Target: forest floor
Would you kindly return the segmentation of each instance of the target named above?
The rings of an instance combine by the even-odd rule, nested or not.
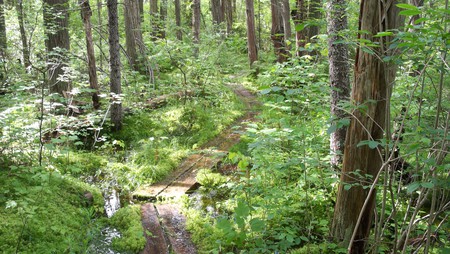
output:
[[[185,218],[182,214],[180,201],[178,198],[193,191],[199,187],[196,178],[197,173],[200,169],[209,168],[214,168],[227,154],[230,148],[235,145],[240,141],[240,133],[245,130],[246,123],[257,121],[255,117],[258,113],[258,107],[260,104],[254,94],[239,84],[229,84],[228,86],[238,97],[244,104],[246,110],[244,115],[235,121],[226,129],[213,139],[203,145],[183,161],[176,170],[161,181],[150,186],[144,187],[138,190],[133,194],[133,198],[137,200],[148,201],[141,208],[142,223],[147,241],[145,248],[142,253],[165,253],[188,254],[197,253],[195,246],[190,239],[190,235],[185,228]]]

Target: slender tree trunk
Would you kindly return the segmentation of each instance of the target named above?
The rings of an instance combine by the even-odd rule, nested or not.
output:
[[[90,88],[96,91],[92,93],[92,100],[94,109],[100,109],[100,103],[98,93],[99,88],[98,87],[98,82],[96,70],[96,66],[94,48],[92,33],[91,19],[92,13],[89,2],[89,0],[79,0],[79,4],[81,8],[81,16],[83,21],[86,38],[87,56],[88,67]]]
[[[298,26],[302,24],[306,21],[307,13],[305,5],[305,0],[296,0],[296,8],[294,11],[293,15],[293,19],[295,26]],[[296,29],[295,35],[296,41],[296,55],[301,57],[303,53],[302,49],[304,49],[306,44],[306,38],[304,29]]]
[[[377,50],[376,54],[368,53],[358,48],[356,53],[355,72],[351,101],[358,105],[365,105],[365,110],[355,110],[348,129],[345,144],[343,164],[332,225],[331,233],[335,240],[349,246],[349,253],[365,253],[365,246],[369,236],[375,204],[375,191],[369,192],[369,187],[376,178],[382,167],[382,154],[379,145],[375,150],[366,145],[360,146],[361,141],[370,140],[375,141],[381,139],[386,128],[385,119],[389,113],[387,104],[390,99],[391,87],[395,77],[395,66],[389,64],[382,61],[383,57],[393,53],[387,52],[389,37],[374,38],[374,34],[391,29],[395,29],[398,25],[398,9],[395,1],[386,6],[377,0],[363,0],[361,3],[359,31],[368,31],[358,35],[359,39],[365,39],[380,43],[380,47],[372,50]],[[365,176],[370,174],[371,178]],[[345,188],[351,185],[350,189]]]
[[[322,6],[322,1],[320,0],[309,0],[308,9],[308,13],[307,20],[312,21],[320,19],[321,15],[320,9]],[[310,26],[309,26],[305,29],[306,37],[308,40],[308,42],[311,42],[313,37],[318,35],[319,33],[319,25],[312,25]]]
[[[48,55],[50,91],[66,97],[66,92],[70,90],[69,81],[63,77],[64,73],[64,68],[67,67],[68,58],[66,53],[70,50],[70,45],[68,27],[68,0],[44,0],[44,21],[46,32],[46,46]]]
[[[0,52],[1,56],[4,58],[7,47],[6,27],[4,8],[4,0],[0,0]]]
[[[119,29],[118,23],[117,0],[107,0],[108,14],[109,31],[110,61],[110,91],[112,95],[111,102],[112,103],[110,111],[111,111],[111,115],[112,131],[119,131],[122,127],[122,105],[119,97],[121,96],[121,81],[120,58]]]
[[[151,35],[151,37],[153,41],[157,40],[160,36],[160,23],[158,5],[158,0],[150,0],[150,18],[152,30]]]
[[[229,35],[232,33],[233,21],[233,16],[232,1],[230,0],[223,0],[224,8],[224,16],[226,20],[227,28],[227,35]]]
[[[258,57],[257,55],[256,38],[255,31],[254,4],[253,0],[246,0],[246,4],[247,26],[247,38],[248,54],[250,65],[251,67],[255,60],[256,62]]]
[[[176,37],[178,40],[182,40],[182,35],[181,18],[181,7],[180,0],[175,0],[175,11],[176,29]]]
[[[102,29],[103,24],[102,19],[102,9],[103,5],[102,0],[97,0],[97,16],[99,31],[99,33],[101,33],[103,28]],[[99,64],[100,68],[103,68],[103,54],[100,54],[99,59]],[[103,44],[101,39],[100,38],[98,47],[100,51],[101,53],[103,49]]]
[[[192,20],[193,38],[194,46],[194,56],[198,57],[199,50],[198,45],[200,42],[200,29],[201,15],[201,11],[200,9],[201,5],[201,1],[199,0],[193,0],[193,6],[192,4],[193,12]]]
[[[284,35],[284,31],[283,20],[281,12],[281,7],[280,0],[271,0],[271,14],[272,20],[271,37],[274,47],[275,53],[277,57],[277,62],[281,63],[287,61],[287,54],[285,46]]]
[[[160,20],[161,24],[160,25],[160,38],[164,39],[166,36],[166,31],[165,25],[166,27],[167,11],[167,0],[161,0],[160,9]]]
[[[289,0],[282,0],[281,3],[281,11],[284,29],[284,37],[285,41],[286,41],[290,40],[291,34],[292,33],[290,20],[291,18],[291,14]],[[288,51],[289,49],[287,44],[286,42],[286,47]]]
[[[16,11],[19,24],[19,28],[21,37],[22,48],[23,62],[26,69],[28,69],[29,68],[31,64],[30,59],[30,50],[28,45],[28,41],[24,25],[24,18],[23,5],[22,0],[17,0],[16,6]]]
[[[348,58],[348,52],[347,45],[341,42],[345,39],[339,34],[347,29],[346,0],[329,0],[327,4],[327,23],[329,39],[328,42],[329,73],[330,77],[331,95],[331,115],[337,120],[342,119],[348,115],[343,110],[339,109],[339,103],[348,100],[350,95],[349,65]],[[332,133],[330,138],[331,164],[333,168],[338,169],[342,161],[342,157],[347,127],[343,126]]]
[[[211,10],[212,20],[215,25],[222,23],[223,19],[222,11],[222,7],[221,0],[211,0]]]

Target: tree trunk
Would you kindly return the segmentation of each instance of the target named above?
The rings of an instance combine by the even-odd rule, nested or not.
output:
[[[5,54],[7,47],[6,27],[4,8],[4,0],[0,0],[0,52],[2,59],[5,55]]]
[[[50,91],[54,93],[58,93],[66,98],[66,92],[69,91],[69,83],[66,77],[63,77],[64,73],[64,68],[67,67],[68,58],[66,53],[70,50],[70,45],[68,27],[68,0],[44,0],[44,21],[46,32],[46,45],[48,57],[49,79]]]
[[[126,49],[129,61],[132,68],[136,71],[142,71],[143,66],[139,58],[138,49],[141,56],[145,53],[142,34],[140,23],[139,8],[138,3],[134,0],[125,0],[124,3],[125,23],[126,45]]]
[[[143,23],[144,21],[144,2],[143,0],[139,0],[139,8],[140,22]]]
[[[222,11],[222,7],[221,0],[211,0],[211,12],[213,24],[217,25],[221,23],[222,23],[223,19]]]
[[[166,33],[165,29],[167,16],[167,0],[161,0],[160,11],[160,23],[161,21],[160,28],[160,38],[164,39],[166,37]]]
[[[158,0],[150,0],[150,18],[152,30],[151,35],[151,37],[153,41],[157,40],[160,36],[160,23],[158,5]]]
[[[271,15],[272,19],[271,38],[273,42],[275,53],[277,57],[277,62],[281,63],[287,61],[287,52],[285,47],[284,34],[283,18],[282,17],[280,0],[271,0]]]
[[[192,20],[193,38],[194,46],[194,56],[198,58],[199,49],[197,44],[201,43],[200,42],[200,31],[201,11],[200,9],[201,5],[201,1],[199,0],[193,0],[193,6],[192,4],[193,12]]]
[[[309,1],[308,2],[308,14],[307,19],[308,21],[312,21],[320,19],[321,15],[320,8],[321,10],[322,4],[321,0],[311,0]],[[319,25],[314,24],[316,25],[311,25],[307,27],[306,27],[305,31],[308,42],[311,42],[313,37],[318,35],[319,33]]]
[[[281,3],[281,11],[284,29],[284,37],[285,41],[286,41],[290,40],[291,34],[292,33],[290,20],[291,18],[291,14],[289,0],[282,0]],[[286,44],[287,50],[289,50],[287,43]]]
[[[103,5],[102,0],[97,0],[97,16],[99,31],[99,33],[101,33],[103,24],[102,19],[102,9]],[[100,54],[99,59],[99,65],[102,70],[103,68],[103,54]],[[99,49],[101,53],[103,49],[103,45],[102,41],[104,41],[100,39],[98,49],[99,47]]]
[[[111,111],[111,115],[112,131],[119,131],[122,127],[122,106],[120,98],[121,94],[121,81],[120,58],[120,51],[118,21],[117,4],[117,0],[107,0],[108,13],[109,31],[110,72],[110,91],[112,95],[111,102],[112,103],[110,111]]]
[[[256,38],[255,31],[254,4],[253,0],[246,0],[246,4],[247,26],[247,36],[248,54],[250,65],[251,67],[255,60],[256,62],[258,57],[257,55]]]
[[[331,114],[337,121],[347,116],[347,115],[343,110],[339,109],[339,103],[343,101],[347,101],[350,95],[349,65],[348,58],[348,52],[347,45],[339,42],[345,39],[339,34],[347,28],[347,23],[346,8],[347,4],[346,0],[329,0],[327,4],[327,28],[329,37],[328,44],[329,71],[331,91]],[[332,133],[330,138],[331,164],[334,169],[338,169],[342,161],[342,157],[347,127],[343,126]]]
[[[299,29],[298,25],[299,26],[305,22],[307,16],[305,4],[305,0],[296,0],[296,7],[293,13],[293,20],[296,27],[295,38],[296,36],[296,55],[298,56],[302,56],[302,51],[305,47],[306,43],[306,38],[305,34],[304,29]]]
[[[364,110],[354,110],[352,119],[348,128],[345,144],[343,166],[331,230],[332,235],[336,241],[349,246],[349,253],[364,253],[365,246],[369,236],[375,204],[375,191],[369,197],[369,189],[364,187],[370,186],[382,167],[382,156],[379,145],[376,149],[371,149],[368,145],[358,146],[361,141],[371,140],[375,141],[382,138],[386,127],[385,119],[389,112],[386,106],[390,98],[390,88],[395,78],[395,67],[382,61],[383,57],[392,53],[387,52],[389,37],[373,37],[376,33],[396,28],[398,24],[398,9],[395,2],[386,7],[379,0],[363,0],[361,3],[359,31],[368,31],[358,35],[359,39],[372,40],[379,43],[380,47],[371,49],[379,51],[374,54],[366,52],[358,48],[356,53],[355,72],[351,101],[357,105],[365,105]],[[361,221],[357,222],[361,212]],[[368,202],[363,208],[366,198]],[[368,179],[366,175],[372,176]],[[345,188],[350,186],[350,190]]]
[[[28,41],[24,25],[24,18],[23,5],[22,0],[17,0],[16,7],[16,11],[19,24],[19,28],[20,32],[22,47],[23,63],[26,69],[28,69],[29,68],[31,64],[30,59],[30,50],[28,45]]]
[[[223,0],[224,8],[224,16],[226,20],[227,28],[227,35],[229,35],[232,33],[233,21],[233,13],[232,4],[232,0]],[[254,21],[254,18],[253,19]]]
[[[81,8],[81,16],[83,21],[86,38],[87,56],[88,68],[90,88],[96,91],[92,93],[92,100],[94,109],[100,109],[100,103],[98,93],[99,88],[98,87],[98,82],[96,70],[96,66],[94,48],[93,40],[92,35],[92,31],[91,20],[92,12],[90,7],[89,0],[79,0],[79,4]]]
[[[182,40],[182,35],[181,18],[181,7],[180,0],[175,0],[175,11],[176,29],[176,37],[178,40]]]

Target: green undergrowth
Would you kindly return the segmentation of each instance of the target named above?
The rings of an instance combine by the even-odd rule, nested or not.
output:
[[[120,238],[114,238],[112,244],[114,249],[122,252],[133,253],[137,253],[144,249],[146,243],[141,222],[141,218],[140,205],[131,205],[120,209],[114,215],[110,220],[110,224],[114,227],[120,230],[122,234]]]
[[[329,219],[333,210],[333,200],[337,179],[329,168],[327,122],[329,118],[327,77],[320,73],[324,67],[313,62],[306,57],[273,68],[259,74],[258,79],[253,82],[259,85],[259,90],[264,106],[257,122],[249,123],[240,143],[232,148],[227,162],[236,165],[237,169],[226,176],[226,180],[213,181],[215,172],[200,174],[198,180],[206,183],[200,190],[200,207],[195,198],[187,201],[187,225],[201,253],[286,253],[290,250],[308,246],[325,245],[324,249],[334,247],[326,244],[329,227]]]
[[[94,187],[69,177],[65,177],[56,172],[49,171],[43,168],[19,167],[11,167],[10,170],[1,170],[0,179],[1,192],[0,197],[0,248],[3,253],[81,253],[86,249],[90,241],[99,231],[94,219],[103,213],[103,198],[99,190]],[[92,194],[92,200],[85,196]]]

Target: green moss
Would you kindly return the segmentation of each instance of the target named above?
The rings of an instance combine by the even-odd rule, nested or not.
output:
[[[51,173],[41,168],[16,168],[7,173],[1,171],[0,178],[0,249],[5,253],[81,253],[86,250],[97,229],[93,219],[97,214],[103,212],[103,199],[99,190],[73,179],[62,177],[55,173]],[[87,191],[93,195],[93,202],[88,201],[84,195]]]
[[[55,158],[55,164],[62,173],[69,174],[76,176],[84,174],[88,174],[93,175],[100,169],[105,167],[107,163],[104,157],[97,155],[93,153],[81,152],[67,152],[69,153],[62,154]]]
[[[130,251],[134,253],[138,253],[145,248],[146,241],[141,223],[140,206],[138,205],[132,205],[119,209],[110,220],[111,225],[119,229],[123,237],[113,239],[113,247],[119,251]]]

